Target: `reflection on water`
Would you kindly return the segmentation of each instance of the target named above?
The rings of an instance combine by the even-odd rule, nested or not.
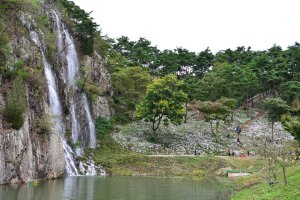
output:
[[[44,181],[40,182],[39,186],[35,187],[32,183],[20,185],[8,185],[0,186],[0,200],[58,200],[62,199],[67,200],[203,200],[228,199],[228,191],[227,191],[215,185],[205,184],[195,181],[179,178],[140,177],[91,177],[84,176],[80,177],[69,177],[60,180]]]

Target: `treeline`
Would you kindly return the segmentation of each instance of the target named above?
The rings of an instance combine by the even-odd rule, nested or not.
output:
[[[224,97],[236,99],[239,105],[243,104],[248,100],[249,106],[253,107],[255,103],[253,97],[258,94],[265,96],[282,97],[286,102],[291,103],[300,97],[300,44],[296,43],[285,50],[276,45],[264,51],[253,51],[251,48],[239,47],[234,50],[229,49],[220,51],[214,54],[208,48],[203,51],[196,53],[183,48],[179,48],[172,50],[165,50],[161,51],[154,46],[152,46],[150,41],[142,37],[137,41],[130,41],[128,37],[123,36],[115,40],[110,40],[114,54],[110,54],[107,60],[108,65],[113,73],[113,81],[116,92],[115,100],[118,104],[123,99],[127,92],[134,90],[128,81],[121,81],[138,75],[132,73],[137,73],[136,67],[140,67],[141,73],[147,72],[152,78],[163,77],[169,74],[177,75],[177,79],[183,80],[185,84],[185,91],[189,98],[189,102],[193,100],[210,101],[215,101]],[[121,110],[130,109],[131,113],[134,106],[130,105],[123,105]],[[139,89],[138,93],[145,93],[146,89],[142,90]],[[123,91],[125,86],[128,91]],[[137,104],[136,98],[133,105]],[[146,80],[144,89],[148,82]],[[140,80],[136,79],[132,82]],[[141,86],[141,82],[137,85]]]
[[[254,51],[250,48],[238,47],[234,50],[228,49],[213,54],[208,48],[198,53],[182,48],[161,51],[144,38],[141,38],[137,41],[130,41],[128,37],[123,37],[110,41],[112,54],[106,59],[112,72],[113,83],[115,91],[114,99],[117,117],[121,121],[129,122],[134,119],[143,120],[151,122],[154,135],[160,124],[168,125],[170,123],[177,124],[187,121],[187,112],[188,108],[202,113],[204,120],[210,123],[212,134],[217,142],[219,138],[219,122],[230,123],[233,119],[233,112],[238,106],[251,107],[261,102],[261,108],[266,110],[272,125],[272,137],[274,122],[281,121],[286,129],[297,139],[299,138],[299,125],[300,69],[300,44],[296,43],[285,50],[276,45],[264,51]],[[255,102],[254,96],[259,96],[259,101]]]
[[[92,54],[94,50],[98,51],[105,59],[106,64],[113,75],[115,91],[115,95],[114,99],[120,113],[133,113],[138,101],[135,96],[142,97],[145,92],[142,88],[146,88],[149,78],[145,77],[145,85],[141,84],[139,79],[135,79],[140,83],[137,84],[142,86],[138,89],[130,89],[135,83],[128,81],[128,77],[149,74],[152,78],[165,76],[169,74],[174,74],[186,84],[189,100],[215,101],[223,97],[236,99],[241,106],[247,99],[253,108],[255,102],[253,97],[257,94],[271,93],[274,97],[280,95],[282,98],[290,103],[295,99],[299,98],[300,64],[300,44],[296,43],[290,46],[285,50],[276,45],[264,51],[254,51],[249,47],[238,47],[234,50],[230,49],[222,50],[214,54],[207,48],[200,52],[196,52],[190,51],[184,48],[177,48],[173,50],[160,50],[155,46],[151,45],[151,41],[144,38],[134,41],[125,36],[115,39],[110,38],[106,36],[101,36],[101,32],[98,25],[94,22],[90,14],[81,9],[71,1],[65,0],[60,0],[61,6],[62,4],[66,11],[65,19],[69,28],[72,29],[74,34],[80,43],[83,54]],[[124,92],[124,87],[132,94],[129,95]],[[141,67],[138,70],[130,67]],[[133,102],[126,97],[134,98]],[[133,118],[125,116],[128,120]]]

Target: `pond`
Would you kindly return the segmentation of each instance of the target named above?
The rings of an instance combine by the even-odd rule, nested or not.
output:
[[[23,184],[16,184],[0,186],[0,199],[3,200],[81,200],[213,200],[218,199],[225,200],[229,199],[229,191],[219,184],[208,183],[182,178],[149,177],[133,177],[129,176],[125,177],[121,176],[105,177],[79,176],[77,177],[67,177],[63,179],[44,181],[40,181],[37,186],[33,183]]]

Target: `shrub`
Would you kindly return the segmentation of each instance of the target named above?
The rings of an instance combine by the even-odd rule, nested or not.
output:
[[[107,119],[99,116],[99,117],[96,118],[96,134],[98,138],[100,138],[104,136],[105,135],[110,132],[113,126],[113,119]]]
[[[12,90],[8,96],[3,113],[4,119],[9,123],[10,123],[12,128],[17,130],[21,128],[23,126],[24,120],[24,113],[26,110],[26,97],[24,85],[22,78],[18,77],[13,82]]]
[[[52,127],[54,127],[54,125],[55,125],[53,120],[51,116],[47,114],[44,114],[44,115],[40,117],[35,120],[35,124],[34,125],[37,132],[41,134],[45,134],[50,132]]]

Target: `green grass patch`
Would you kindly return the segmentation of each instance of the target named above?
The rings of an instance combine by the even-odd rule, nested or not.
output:
[[[90,151],[93,153],[95,162],[100,164],[107,169],[108,172],[113,175],[134,175],[157,176],[188,176],[204,178],[205,177],[214,176],[215,172],[221,168],[230,167],[237,170],[243,169],[246,170],[256,170],[262,167],[258,158],[248,158],[226,157],[219,157],[209,156],[205,157],[199,156],[180,156],[168,157],[150,156],[130,151],[121,146],[112,139],[110,133],[104,132],[98,135],[100,142],[100,147]]]
[[[249,178],[243,177],[243,179],[237,179],[237,182],[235,182],[235,185],[244,183],[248,183],[252,181],[253,184],[248,184],[249,186],[256,185],[245,189],[244,189],[233,195],[232,200],[296,200],[300,199],[300,168],[299,164],[292,167],[288,168],[288,185],[284,185],[284,183],[281,177],[279,177],[279,183],[270,186],[263,177],[253,176]]]

